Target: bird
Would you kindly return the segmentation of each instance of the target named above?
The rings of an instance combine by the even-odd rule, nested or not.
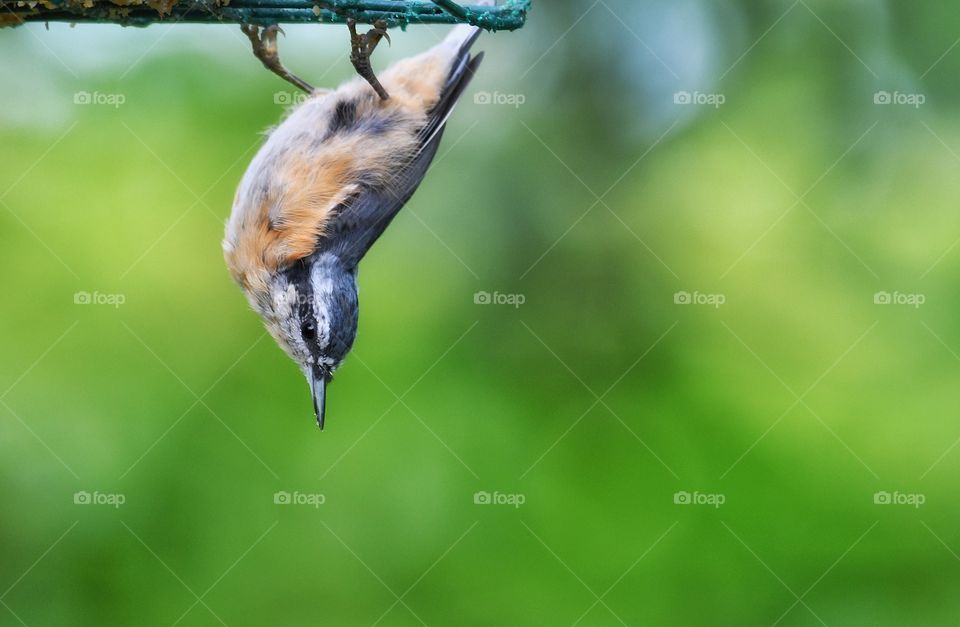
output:
[[[294,107],[266,138],[239,183],[225,231],[223,250],[229,272],[280,347],[298,364],[309,382],[317,424],[324,430],[327,391],[334,374],[354,345],[358,324],[358,264],[417,189],[433,161],[449,117],[479,67],[484,53],[470,53],[481,31],[477,26],[457,25],[445,39],[425,52],[396,62],[379,76],[380,91],[363,74],[332,90],[316,90]],[[263,32],[250,37],[267,40],[266,57],[276,56],[275,34]],[[361,43],[369,49],[384,33],[374,32]]]

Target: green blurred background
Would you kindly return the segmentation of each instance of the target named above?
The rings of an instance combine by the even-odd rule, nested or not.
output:
[[[219,243],[236,185],[266,129],[280,118],[291,89],[258,65],[237,27],[156,25],[144,30],[57,24],[0,30],[0,260],[3,280],[0,354],[0,625],[29,625],[462,625],[878,625],[955,624],[960,610],[960,505],[957,501],[960,236],[960,45],[960,12],[949,3],[644,1],[541,2],[523,31],[483,37],[488,60],[452,120],[432,173],[361,267],[361,323],[357,344],[330,390],[327,432],[317,432],[303,376],[266,334],[225,271]],[[315,84],[334,85],[350,76],[345,32],[333,27],[289,27],[280,49],[288,66]],[[445,29],[417,27],[376,53],[377,68],[432,45]],[[522,296],[523,305],[477,304],[483,293]],[[523,505],[474,503],[482,491]],[[81,293],[123,304],[75,304]]]

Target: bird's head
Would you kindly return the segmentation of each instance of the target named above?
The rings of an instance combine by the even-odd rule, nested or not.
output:
[[[281,347],[300,365],[310,384],[318,425],[323,429],[326,389],[334,373],[351,349],[357,332],[358,306],[355,269],[348,269],[333,255],[321,254],[296,261],[291,267],[273,274],[267,283],[268,291],[264,298],[254,301],[254,306],[264,319],[266,327]]]

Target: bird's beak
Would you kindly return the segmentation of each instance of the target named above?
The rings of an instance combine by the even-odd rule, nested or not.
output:
[[[314,409],[318,425],[321,431],[324,429],[325,406],[325,395],[327,379],[323,372],[313,368],[308,378],[310,383]]]

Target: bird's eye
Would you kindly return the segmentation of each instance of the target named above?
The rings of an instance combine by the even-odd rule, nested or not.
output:
[[[302,323],[301,327],[301,331],[303,338],[307,340],[311,340],[315,339],[316,335],[316,324],[312,321],[309,320]]]

